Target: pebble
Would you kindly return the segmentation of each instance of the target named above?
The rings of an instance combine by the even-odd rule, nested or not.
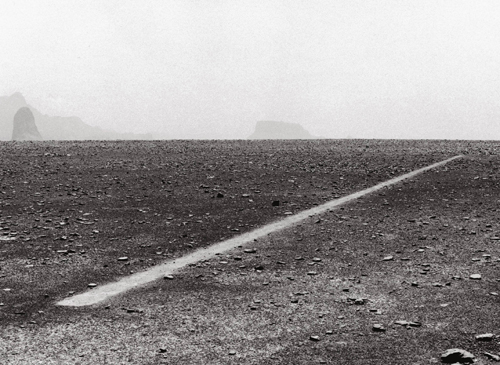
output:
[[[375,324],[372,326],[372,330],[375,332],[385,332],[386,330],[383,326],[382,324]]]
[[[99,284],[94,283],[90,283],[89,282],[88,287],[92,288],[97,286]]]
[[[119,256],[118,261],[127,261],[128,259],[129,258],[125,256],[124,257],[120,257]]]
[[[249,249],[244,249],[244,253],[256,253],[256,249],[254,248],[247,248]]]
[[[405,326],[409,324],[409,322],[404,320],[400,320],[393,322],[398,325]]]
[[[465,350],[457,348],[452,348],[454,349],[449,349],[444,352],[441,356],[441,361],[445,363],[472,363],[474,360],[475,356],[471,353]]]
[[[394,259],[395,258],[391,255],[385,257],[384,256],[383,261],[390,261]]]
[[[227,353],[230,355],[236,355],[236,351],[235,350],[231,350]]]
[[[481,280],[482,278],[480,274],[471,274],[470,277],[470,279],[475,280]]]
[[[164,279],[167,280],[172,280],[175,278],[171,275],[168,274],[164,276]]]
[[[500,356],[498,355],[493,354],[488,352],[483,352],[484,355],[490,359],[491,359],[495,361],[500,362]]]
[[[480,334],[475,336],[475,339],[478,341],[492,341],[494,339],[495,335],[492,333],[487,333],[485,334]]]
[[[311,272],[307,272],[307,275],[313,276],[318,274],[318,273],[314,271],[309,271]]]
[[[316,341],[314,342],[320,341],[320,337],[316,335],[311,335],[310,338],[311,341]]]

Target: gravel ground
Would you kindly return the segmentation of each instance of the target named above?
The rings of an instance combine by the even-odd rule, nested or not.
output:
[[[499,334],[498,306],[500,250],[496,236],[500,236],[496,208],[499,200],[497,144],[489,142],[369,141],[250,142],[242,141],[221,142],[87,143],[1,144],[2,156],[8,156],[2,171],[0,219],[4,237],[17,239],[0,242],[1,344],[8,364],[106,363],[253,364],[325,363],[334,364],[425,364],[437,362],[445,349],[459,347],[474,353],[482,362],[490,361],[484,353],[499,354],[499,338],[479,342],[474,335],[485,333]],[[287,211],[298,211],[457,154],[466,153],[467,157],[303,223],[254,243],[255,253],[244,253],[245,246],[177,273],[172,280],[163,280],[92,308],[59,308],[52,304],[72,291],[84,291],[89,283],[99,283],[245,231],[283,216]],[[473,274],[481,274],[481,279],[470,279]]]

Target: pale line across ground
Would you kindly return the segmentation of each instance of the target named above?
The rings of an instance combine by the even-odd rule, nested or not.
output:
[[[104,301],[114,296],[135,288],[140,287],[174,272],[190,264],[211,258],[216,255],[243,245],[274,232],[290,227],[312,216],[320,214],[383,188],[397,183],[403,180],[408,179],[426,171],[443,165],[453,160],[464,157],[462,154],[430,165],[380,183],[374,186],[349,195],[300,212],[251,231],[205,248],[199,249],[182,257],[167,261],[150,269],[124,277],[118,281],[99,286],[81,294],[66,298],[56,303],[56,305],[77,307],[93,305]]]

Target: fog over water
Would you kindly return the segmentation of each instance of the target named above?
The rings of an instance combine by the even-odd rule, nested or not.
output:
[[[259,119],[299,123],[313,135],[334,138],[421,138],[500,139],[500,0],[310,0],[248,0],[147,0],[5,0],[0,3],[0,96],[21,92],[29,103],[44,114],[79,117],[88,124],[125,132],[150,133],[167,138],[247,138]]]

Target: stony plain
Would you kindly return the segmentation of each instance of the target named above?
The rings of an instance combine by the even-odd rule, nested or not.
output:
[[[0,144],[0,342],[1,361],[10,364],[420,364],[439,363],[445,350],[458,347],[473,353],[477,364],[493,363],[499,354],[500,262],[500,143],[483,141],[322,140],[294,141],[238,141],[4,142]],[[465,157],[259,240],[177,272],[174,276],[92,307],[72,308],[55,306],[56,301],[157,264],[261,226],[265,224],[458,154]],[[492,333],[487,340],[479,336]]]

